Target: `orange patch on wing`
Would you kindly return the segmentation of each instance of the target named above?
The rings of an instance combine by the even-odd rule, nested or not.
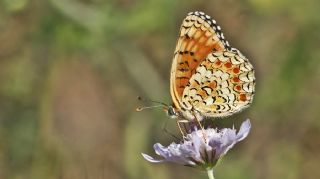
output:
[[[213,91],[215,89],[217,85],[215,81],[212,81],[209,85],[209,86]]]
[[[212,46],[209,46],[199,45],[199,50],[195,53],[195,57],[198,59],[204,60],[208,54],[212,51]]]
[[[242,101],[246,101],[247,99],[246,94],[240,94],[239,100],[240,99]]]
[[[189,82],[189,79],[187,79],[183,77],[181,78],[177,77],[176,80],[180,82],[177,83],[184,84],[185,84]]]
[[[223,51],[224,49],[225,48],[221,46],[217,43],[216,42],[213,46],[212,44],[212,50],[215,51]]]
[[[232,64],[230,61],[227,62],[223,65],[227,68],[231,68]]]
[[[207,96],[206,92],[204,90],[200,90],[199,89],[198,94],[203,97]]]
[[[218,67],[219,66],[221,65],[221,62],[218,58],[215,63]]]
[[[233,79],[233,82],[238,83],[240,81],[238,77],[233,77],[232,81]]]
[[[240,71],[241,70],[237,67],[233,69],[233,72],[236,74],[238,74]]]

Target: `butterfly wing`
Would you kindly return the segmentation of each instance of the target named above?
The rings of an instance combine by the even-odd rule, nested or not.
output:
[[[187,16],[183,21],[182,26],[181,24],[180,32],[175,51],[171,70],[170,87],[170,91],[172,98],[174,104],[176,108],[181,109],[181,101],[183,92],[191,77],[196,71],[196,68],[204,61],[208,54],[214,51],[222,51],[226,49],[230,49],[229,43],[225,40],[220,27],[210,17],[202,12],[190,12]]]
[[[253,98],[255,87],[255,79],[253,66],[250,63],[247,58],[242,55],[238,50],[234,49],[232,51],[214,52],[208,55],[206,59],[199,64],[194,75],[191,77],[189,82],[184,90],[182,98],[182,107],[189,110],[193,109],[199,112],[202,116],[213,117],[224,117],[240,111],[249,106]]]

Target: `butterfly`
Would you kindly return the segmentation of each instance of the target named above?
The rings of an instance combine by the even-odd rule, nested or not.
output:
[[[237,49],[231,47],[225,39],[221,29],[211,17],[202,12],[195,11],[188,14],[182,23],[179,36],[174,53],[171,70],[170,85],[170,93],[174,104],[166,109],[168,115],[174,118],[179,118],[179,121],[201,121],[206,118],[226,117],[238,112],[248,107],[252,102],[255,90],[255,81],[254,68],[247,58]]]

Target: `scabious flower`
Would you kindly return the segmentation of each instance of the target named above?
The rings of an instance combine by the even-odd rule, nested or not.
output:
[[[156,159],[146,154],[142,154],[144,158],[150,162],[155,163],[168,162],[172,162],[192,167],[204,169],[208,171],[209,178],[213,178],[213,168],[220,159],[238,142],[246,138],[252,126],[248,118],[245,122],[243,122],[238,133],[236,133],[236,129],[224,128],[220,130],[216,129],[209,128],[203,131],[201,130],[196,130],[186,136],[186,138],[178,144],[176,143],[172,143],[167,147],[165,147],[159,143],[154,144],[154,148],[155,152],[163,158],[161,159]]]

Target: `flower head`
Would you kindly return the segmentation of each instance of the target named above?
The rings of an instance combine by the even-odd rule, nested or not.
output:
[[[251,124],[248,119],[244,122],[243,122],[238,133],[237,134],[235,129],[225,128],[219,130],[210,128],[203,131],[201,130],[196,130],[186,136],[186,138],[179,144],[175,143],[171,143],[168,147],[164,147],[164,146],[158,143],[154,145],[154,149],[157,154],[164,158],[162,159],[156,159],[146,154],[142,154],[145,159],[149,161],[154,163],[167,162],[172,162],[188,166],[200,168],[207,170],[212,170],[221,157],[225,155],[236,143],[246,138],[251,128]]]

